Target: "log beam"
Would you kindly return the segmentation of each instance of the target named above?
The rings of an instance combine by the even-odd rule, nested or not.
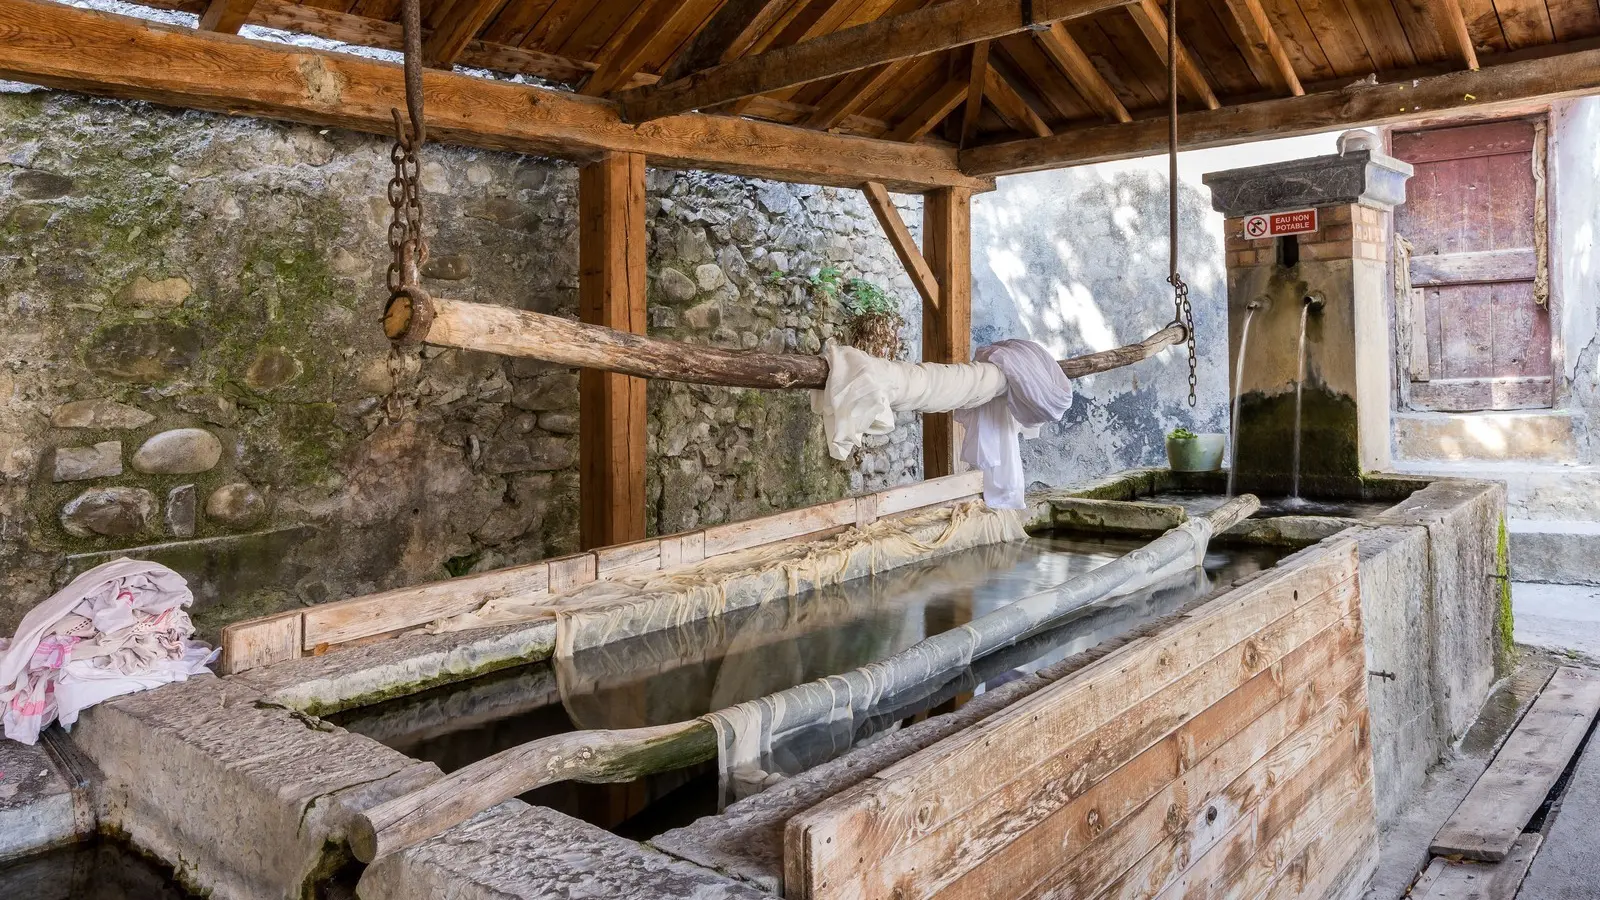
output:
[[[1063,24],[1056,22],[1047,30],[1036,32],[1035,37],[1040,46],[1086,100],[1103,114],[1119,122],[1132,122],[1132,117],[1111,86],[1094,66],[1092,62]]]
[[[226,113],[253,115],[391,135],[391,109],[403,106],[402,72],[398,65],[347,54],[212,34],[39,0],[0,0],[0,78],[57,88]],[[609,151],[646,153],[654,166],[703,169],[747,176],[851,187],[878,180],[898,191],[915,192],[952,185],[987,191],[993,182],[967,177],[956,168],[953,150],[832,134],[774,124],[714,116],[681,116],[638,127],[623,124],[613,103],[557,91],[428,69],[424,74],[430,136],[449,143],[587,161]]]
[[[580,480],[580,547],[584,549],[635,542],[646,537],[645,469],[647,433],[646,379],[586,367],[580,373],[579,410]],[[580,317],[583,322],[641,336],[646,330],[646,270],[645,161],[643,155],[614,153],[582,168],[579,180]]]
[[[935,275],[924,257],[883,185],[870,181],[862,190],[873,212],[924,303],[935,307],[939,306],[939,286]]]
[[[1478,70],[1409,78],[1390,83],[1350,85],[1342,89],[1180,114],[1179,123],[1180,149],[1200,149],[1349,128],[1414,122],[1432,116],[1464,112],[1487,114],[1513,111],[1530,101],[1563,99],[1600,93],[1600,49],[1585,49],[1538,58],[1487,66]],[[1147,156],[1165,150],[1168,137],[1164,118],[1059,132],[1052,137],[1015,141],[963,150],[960,155],[963,170],[974,176],[997,176]]]
[[[922,319],[924,362],[963,363],[971,360],[970,192],[960,189],[930,192],[924,199],[923,254],[940,288],[936,304],[924,299]],[[950,413],[927,413],[922,416],[923,440],[923,478],[927,479],[956,474],[962,431]]]
[[[631,89],[619,95],[627,121],[641,122],[698,109],[706,109],[741,99],[840,75],[892,61],[924,55],[1024,31],[1036,24],[1084,16],[1125,4],[1128,0],[956,0],[880,19],[755,55],[748,56],[669,82]]]
[[[798,354],[761,354],[662,340],[530,311],[494,305],[432,297],[433,317],[426,323],[412,315],[409,303],[403,300],[390,305],[383,324],[389,337],[419,341],[432,345],[540,360],[562,366],[596,368],[640,377],[706,385],[760,389],[823,389],[829,369],[824,357]],[[1079,378],[1139,362],[1185,340],[1184,328],[1174,323],[1134,344],[1059,361],[1068,378]]]

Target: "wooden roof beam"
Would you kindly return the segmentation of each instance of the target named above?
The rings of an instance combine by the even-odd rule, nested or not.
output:
[[[423,45],[423,57],[427,65],[439,68],[450,68],[457,62],[465,48],[501,9],[508,0],[471,0],[451,8],[444,23],[427,35]]]
[[[693,37],[686,48],[677,54],[663,72],[662,80],[670,81],[699,70],[711,67],[738,55],[761,35],[776,24],[792,0],[728,0],[715,11],[711,18]]]
[[[261,116],[388,135],[393,131],[391,109],[403,104],[403,75],[399,65],[349,54],[207,33],[40,0],[0,0],[0,78],[64,89],[210,111]],[[915,146],[718,116],[681,116],[638,127],[623,124],[613,103],[553,90],[429,69],[424,71],[429,133],[442,142],[588,161],[607,151],[646,153],[652,165],[848,187],[878,180],[898,191],[915,193],[948,186],[990,190],[992,182],[960,173],[951,148]]]
[[[977,126],[982,109],[985,91],[989,77],[990,41],[981,41],[971,46],[968,61],[968,88],[964,101],[959,144],[964,147],[977,137]]]
[[[1061,22],[1051,23],[1050,29],[1034,32],[1039,45],[1063,73],[1076,90],[1094,107],[1108,117],[1120,122],[1131,122],[1132,117],[1112,88]]]
[[[1259,0],[1224,0],[1243,38],[1242,49],[1253,60],[1252,70],[1261,72],[1271,82],[1270,87],[1280,92],[1302,97],[1305,91],[1281,41]]]
[[[199,30],[228,34],[236,34],[247,21],[257,0],[210,0],[201,15],[198,25]]]
[[[888,136],[888,140],[900,142],[917,142],[965,100],[969,85],[964,77],[949,81],[922,102],[916,109],[897,125]]]
[[[939,304],[939,287],[937,279],[892,201],[886,188],[877,182],[867,182],[862,189],[871,209],[925,304],[937,308]]]
[[[1036,24],[1083,16],[1123,5],[1128,0],[954,0],[883,18],[759,54],[748,56],[669,82],[631,89],[619,95],[627,121],[640,122],[697,109],[705,109],[747,97],[834,77],[900,59],[919,56],[1024,31]]]
[[[894,80],[906,62],[898,61],[854,73],[842,79],[824,95],[811,115],[803,124],[809,127],[827,130],[835,128]]]
[[[1336,129],[1408,123],[1452,113],[1470,112],[1491,115],[1514,110],[1532,101],[1548,101],[1600,93],[1600,49],[1585,49],[1463,71],[1375,84],[1356,84],[1339,89],[1181,114],[1179,121],[1180,148],[1185,150],[1234,145],[1260,140],[1320,133]],[[1165,151],[1168,138],[1165,118],[1154,118],[1126,124],[1105,125],[1060,132],[1052,137],[1014,141],[961,151],[962,169],[971,175],[994,176],[1052,169],[1146,156]]]
[[[654,4],[637,17],[628,32],[617,40],[615,47],[602,52],[599,57],[600,65],[582,86],[579,92],[589,96],[604,96],[627,84],[642,68],[659,41],[681,27],[689,16],[698,14],[702,8],[692,0],[655,0]]]
[[[1454,57],[1470,70],[1479,70],[1479,64],[1459,0],[1428,0],[1427,5],[1430,14],[1434,19],[1445,45]]]
[[[1053,130],[1001,72],[991,64],[985,72],[986,95],[1004,120],[1016,131],[1038,137],[1047,137],[1053,134]]]
[[[1138,0],[1126,7],[1140,30],[1161,60],[1163,65],[1167,65],[1168,21],[1158,0]],[[1220,103],[1188,50],[1180,39],[1177,44],[1178,74],[1180,83],[1193,100],[1209,109],[1218,109]]]

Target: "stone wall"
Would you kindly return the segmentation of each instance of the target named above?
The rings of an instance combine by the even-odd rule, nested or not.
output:
[[[203,631],[248,616],[572,551],[577,544],[577,374],[534,362],[437,349],[393,353],[380,334],[388,145],[370,136],[37,91],[0,93],[0,306],[7,323],[0,375],[0,632],[71,574],[118,555],[158,559],[191,576]],[[846,335],[846,312],[811,282],[824,265],[877,282],[902,301],[907,352],[915,354],[919,302],[862,199],[853,192],[652,170],[649,183],[651,334],[724,346],[808,352]],[[655,385],[650,388],[650,527],[659,534],[812,503],[919,477],[919,432],[912,422],[844,463],[828,459],[806,394]],[[422,173],[434,253],[425,273],[431,290],[453,297],[574,315],[577,289],[576,169],[560,162],[432,146]]]

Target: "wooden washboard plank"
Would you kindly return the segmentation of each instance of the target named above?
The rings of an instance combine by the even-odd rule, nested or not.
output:
[[[914,898],[1094,896],[1125,875],[1137,879],[1142,897],[1170,889],[1214,846],[1253,847],[1262,836],[1238,832],[1274,821],[1273,846],[1286,856],[1304,855],[1315,832],[1298,824],[1311,813],[1271,805],[1308,758],[1319,758],[1365,802],[1341,802],[1333,812],[1354,817],[1351,833],[1367,836],[1323,848],[1303,878],[1331,876],[1369,859],[1375,819],[1366,731],[1366,696],[1354,544],[1342,541],[1308,551],[1030,697],[863,782],[790,821],[786,832],[785,895],[810,900],[889,896]],[[1239,708],[1226,715],[1232,730],[1207,727],[1265,671],[1276,692],[1270,711]],[[1151,765],[1165,745],[1183,750],[1175,765]],[[1275,865],[1260,874],[1264,889],[1282,876]],[[1316,684],[1337,670],[1348,685]],[[1181,831],[1185,839],[1161,844]]]
[[[1514,900],[1521,885],[1542,842],[1542,836],[1537,833],[1524,833],[1517,837],[1505,859],[1495,863],[1468,862],[1436,858],[1408,896],[1413,900]]]
[[[1437,856],[1458,855],[1467,859],[1493,862],[1505,859],[1528,821],[1538,809],[1580,745],[1600,705],[1600,673],[1566,667],[1558,669],[1493,760],[1435,837],[1430,851]]]

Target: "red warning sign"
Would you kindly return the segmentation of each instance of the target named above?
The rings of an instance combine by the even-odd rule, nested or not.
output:
[[[1304,209],[1245,217],[1243,224],[1245,238],[1257,239],[1314,232],[1318,230],[1318,217],[1316,208]]]

